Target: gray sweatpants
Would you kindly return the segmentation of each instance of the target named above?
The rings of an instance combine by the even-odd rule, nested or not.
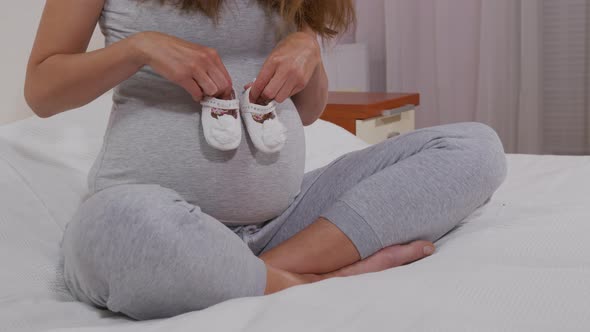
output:
[[[73,294],[82,301],[139,319],[167,317],[204,308],[232,298],[263,295],[266,282],[266,268],[258,255],[277,246],[322,216],[331,221],[350,238],[364,258],[387,246],[405,243],[418,239],[437,240],[489,199],[505,177],[506,169],[502,146],[495,132],[484,124],[462,123],[418,130],[344,156],[325,167],[306,174],[300,194],[292,205],[278,217],[260,226],[240,226],[229,228],[184,200],[174,191],[155,185],[146,184],[113,186],[96,193],[84,202],[66,230],[63,242],[66,283]]]

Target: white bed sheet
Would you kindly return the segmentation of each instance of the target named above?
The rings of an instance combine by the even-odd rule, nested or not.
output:
[[[30,119],[0,127],[0,331],[187,331],[370,331],[417,330],[469,331],[526,330],[590,330],[590,161],[590,157],[567,157],[510,155],[508,179],[489,204],[467,219],[460,227],[438,242],[438,252],[431,257],[411,265],[379,273],[328,281],[290,289],[271,296],[232,300],[202,311],[160,321],[134,322],[74,301],[64,287],[58,262],[61,233],[85,191],[85,175],[98,149],[107,119],[108,96],[82,110],[46,120]],[[341,154],[364,147],[363,143],[342,129],[323,121],[307,129],[307,170],[320,167]]]

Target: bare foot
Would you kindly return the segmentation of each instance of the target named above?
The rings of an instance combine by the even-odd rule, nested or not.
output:
[[[411,263],[431,255],[434,253],[435,247],[431,242],[425,241],[416,241],[406,245],[397,245],[388,247],[381,250],[367,258],[351,265],[342,268],[336,271],[327,274],[321,275],[321,279],[325,279],[335,277],[343,277],[356,275],[373,272],[377,272]]]
[[[319,281],[335,277],[344,277],[373,272],[377,272],[407,264],[421,259],[434,253],[435,247],[431,242],[425,241],[416,241],[406,245],[397,245],[388,247],[381,250],[369,257],[363,260],[327,274],[301,274],[290,272],[275,268],[266,263],[267,271],[267,282],[265,294],[270,294],[295,286]]]

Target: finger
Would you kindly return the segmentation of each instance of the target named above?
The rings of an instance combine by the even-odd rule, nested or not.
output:
[[[188,80],[182,81],[178,84],[182,87],[190,94],[195,101],[201,101],[203,96],[203,93],[201,89],[195,81],[190,79]]]
[[[225,76],[219,69],[214,67],[215,68],[211,68],[208,72],[209,77],[213,80],[216,85],[218,89],[217,97],[218,96],[224,96],[224,97],[231,94],[231,86],[227,80]]]
[[[277,72],[270,81],[265,87],[258,100],[262,100],[266,102],[276,99],[277,95],[281,89],[287,81],[287,76],[283,73]],[[256,82],[253,83],[256,85]]]
[[[212,79],[205,73],[201,73],[194,75],[193,79],[195,80],[200,87],[203,92],[204,96],[216,96],[219,91],[219,89]]]
[[[284,103],[283,102],[294,94],[295,86],[296,84],[291,80],[286,81],[284,84],[277,94],[275,98],[274,98],[276,102],[280,103]]]
[[[253,82],[249,83],[244,86],[244,90],[246,90],[250,88],[253,84]]]
[[[267,61],[263,66],[258,76],[252,86],[250,94],[250,100],[255,103],[260,97],[264,90],[271,80],[275,74],[276,70],[276,65],[269,61]]]
[[[396,266],[399,266],[411,263],[431,255],[435,250],[435,246],[431,242],[419,240],[408,244],[397,246],[396,253],[397,254],[393,256],[396,262]]]
[[[233,84],[232,79],[230,75],[222,61],[218,56],[216,62],[217,68],[223,75],[228,83],[228,85],[231,87],[229,88],[233,87]]]

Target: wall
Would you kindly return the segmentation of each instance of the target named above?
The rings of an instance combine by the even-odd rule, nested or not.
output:
[[[355,35],[355,42],[367,45],[369,57],[369,68],[370,90],[376,92],[382,92],[386,91],[386,56],[385,27],[384,0],[365,0],[356,2],[358,22]]]

